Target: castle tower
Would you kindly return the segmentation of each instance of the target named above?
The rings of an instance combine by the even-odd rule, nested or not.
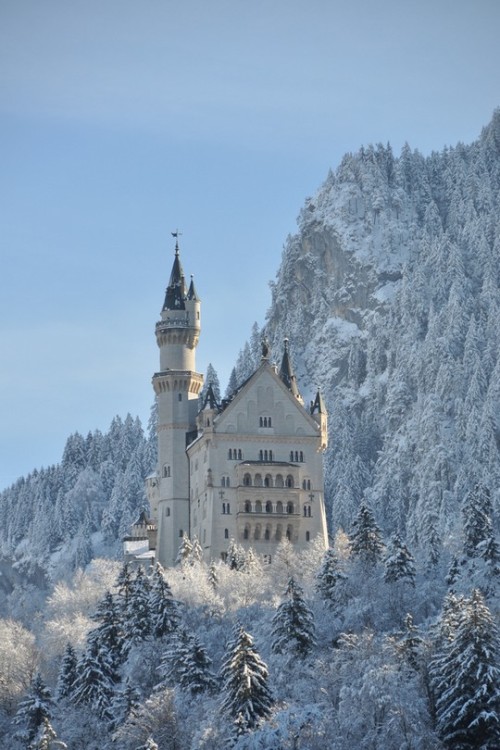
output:
[[[154,375],[152,380],[158,403],[158,509],[157,513],[158,533],[156,558],[164,567],[172,566],[175,562],[182,537],[190,534],[189,465],[185,450],[189,433],[196,433],[196,419],[198,408],[198,396],[203,384],[203,376],[195,371],[195,352],[201,328],[201,306],[192,280],[187,290],[179,253],[178,239],[176,239],[175,256],[160,320],[156,325],[156,338],[160,353],[160,370]]]

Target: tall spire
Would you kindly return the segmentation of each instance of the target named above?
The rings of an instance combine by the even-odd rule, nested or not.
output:
[[[300,400],[301,398],[297,385],[289,353],[289,342],[288,338],[284,338],[284,351],[280,369],[279,376],[286,386],[296,398]]]
[[[165,300],[163,310],[185,310],[185,305],[186,292],[185,283],[185,278],[180,259],[177,233],[175,233],[176,238],[175,255],[169,282],[166,292]]]

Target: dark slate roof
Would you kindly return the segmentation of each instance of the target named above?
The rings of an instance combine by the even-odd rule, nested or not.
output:
[[[293,369],[289,353],[288,339],[284,339],[284,351],[279,374],[280,378],[286,386],[296,398],[301,397],[297,386],[296,379]]]
[[[194,280],[192,274],[191,276],[191,280],[189,288],[187,295],[188,300],[197,301],[199,301],[194,284]]]
[[[168,287],[167,288],[163,310],[181,310],[185,309],[186,290],[185,285],[185,279],[179,255],[179,249],[176,243],[175,256]]]
[[[311,414],[317,412],[320,414],[326,414],[326,409],[322,394],[318,389],[315,400],[311,406]]]
[[[202,409],[208,408],[214,410],[219,408],[219,404],[218,404],[213,391],[212,384],[210,383],[207,389],[203,403]]]

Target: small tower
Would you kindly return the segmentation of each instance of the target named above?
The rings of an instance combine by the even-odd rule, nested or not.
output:
[[[203,376],[195,371],[195,352],[201,328],[201,305],[196,293],[193,280],[187,290],[179,253],[178,236],[176,232],[175,257],[166,293],[160,321],[156,324],[156,338],[160,353],[160,370],[154,375],[152,380],[158,403],[158,475],[159,479],[157,559],[164,567],[174,565],[180,542],[184,535],[188,536],[190,532],[189,490],[189,466],[185,450],[187,435],[196,431],[196,418],[198,407],[198,398],[203,382]]]

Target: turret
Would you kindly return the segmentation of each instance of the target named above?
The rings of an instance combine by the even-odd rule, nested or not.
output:
[[[195,351],[199,338],[201,326],[200,316],[201,304],[195,289],[193,279],[187,290],[180,258],[178,242],[176,239],[175,256],[160,318],[155,328],[156,338],[160,351],[160,369],[153,377],[153,385],[158,401],[158,472],[159,480],[157,560],[164,566],[173,565],[177,556],[179,541],[184,535],[189,535],[189,467],[185,451],[187,435],[196,431],[196,417],[198,409],[198,397],[203,384],[203,376],[195,371]]]
[[[161,319],[156,325],[156,336],[158,345],[160,349],[160,369],[195,370],[195,348],[198,342],[201,328],[201,304],[195,290],[193,278],[191,278],[190,288],[186,290],[185,278],[180,259],[178,242],[176,240],[175,256],[169,282],[166,291],[164,303],[161,313]]]

